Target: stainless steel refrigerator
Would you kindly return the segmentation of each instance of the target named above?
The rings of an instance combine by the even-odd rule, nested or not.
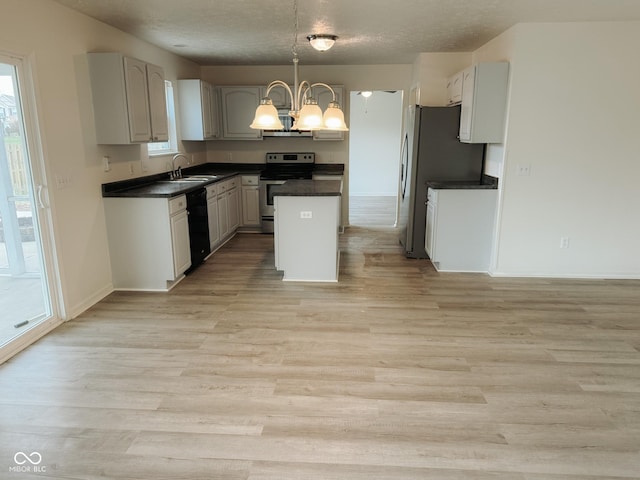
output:
[[[402,160],[399,197],[400,201],[400,210],[398,226],[400,233],[400,241],[408,258],[428,258],[424,247],[426,219],[427,181],[474,181],[481,182],[484,156],[484,144],[473,144],[461,143],[458,139],[460,115],[460,106],[444,107],[425,107],[410,105],[405,113],[405,132],[401,154]]]

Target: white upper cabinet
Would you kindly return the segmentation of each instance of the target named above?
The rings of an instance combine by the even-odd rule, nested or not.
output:
[[[461,142],[468,143],[503,143],[507,95],[508,71],[509,65],[505,61],[495,63],[481,63],[470,67],[463,71],[461,115],[459,137]]]
[[[333,98],[332,92],[323,87],[318,87],[314,89],[313,94],[323,112],[324,112]],[[314,140],[344,140],[344,131],[317,130],[312,132]],[[335,86],[331,85],[336,95],[336,100],[340,105],[340,106],[344,113],[344,103],[343,86]]]
[[[252,122],[261,99],[261,87],[255,86],[240,86],[230,87],[220,87],[221,108],[222,112],[223,139],[242,140],[262,140],[262,130],[251,129],[249,126]]]
[[[181,136],[182,140],[204,140],[217,139],[219,136],[219,117],[217,97],[217,93],[212,85],[198,79],[187,79],[183,80],[178,80],[178,93],[179,113]]]
[[[136,59],[125,57],[119,53],[88,53],[88,61],[96,129],[96,140],[98,144],[120,144],[143,143],[169,140],[163,69]]]
[[[150,121],[153,142],[168,141],[169,137],[169,130],[167,114],[165,79],[163,69],[155,65],[150,64],[146,64],[147,79],[149,103]]]
[[[459,72],[449,78],[447,82],[447,104],[452,105],[459,104],[462,100],[463,74],[463,72]]]

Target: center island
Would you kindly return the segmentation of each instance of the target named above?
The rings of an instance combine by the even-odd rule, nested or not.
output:
[[[283,281],[330,282],[338,282],[339,258],[338,239],[340,227],[341,195],[342,182],[338,180],[290,180],[272,189],[274,210],[274,244],[276,269],[283,272]]]

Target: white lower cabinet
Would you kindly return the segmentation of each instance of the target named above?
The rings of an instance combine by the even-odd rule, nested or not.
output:
[[[239,208],[240,204],[239,197],[239,193],[236,185],[227,192],[228,200],[228,210],[229,228],[231,232],[235,232],[239,226]]]
[[[218,223],[218,231],[221,243],[225,241],[235,233],[239,225],[239,208],[238,185],[238,176],[216,183],[217,189],[217,201]]]
[[[210,244],[211,251],[213,251],[218,245],[220,241],[219,218],[218,208],[217,187],[214,183],[211,185],[207,186],[207,203],[208,221]]]
[[[218,194],[217,200],[218,212],[218,216],[219,234],[221,240],[227,237],[230,231],[229,227],[228,216],[228,201],[226,193],[221,193],[223,194]]]
[[[495,218],[497,195],[497,189],[430,189],[428,191],[428,197],[426,218],[425,249],[437,271],[487,272],[490,266]]]
[[[251,228],[251,227],[258,228],[261,224],[261,219],[259,205],[259,175],[243,175],[241,178],[241,195],[242,193],[241,203],[242,219],[241,226]]]
[[[113,285],[116,290],[152,290],[167,291],[184,276],[184,272],[191,266],[188,221],[185,195],[172,198],[132,198],[110,197],[104,199],[106,221],[113,280]]]

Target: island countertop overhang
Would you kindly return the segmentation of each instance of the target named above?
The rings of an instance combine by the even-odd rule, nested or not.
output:
[[[294,180],[288,180],[281,185],[273,186],[270,193],[274,196],[341,196],[342,181],[338,180],[318,180],[296,179]]]

